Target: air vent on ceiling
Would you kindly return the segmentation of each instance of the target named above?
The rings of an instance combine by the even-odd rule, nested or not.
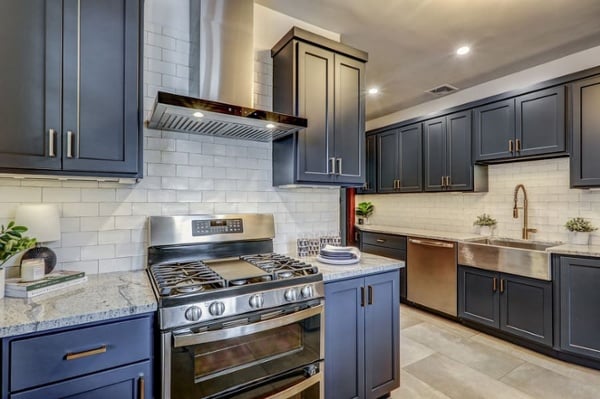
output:
[[[448,84],[444,84],[426,91],[428,93],[432,94],[436,96],[441,96],[449,94],[458,90],[458,88]]]

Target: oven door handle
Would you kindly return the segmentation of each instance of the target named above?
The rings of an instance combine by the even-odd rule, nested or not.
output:
[[[294,323],[322,313],[324,308],[322,304],[286,315],[250,324],[216,330],[194,333],[189,330],[179,333],[173,331],[173,344],[174,348],[188,346],[234,338],[268,330],[280,327]]]
[[[323,374],[319,372],[303,381],[288,388],[273,395],[266,397],[266,399],[288,399],[300,394],[310,387],[318,383],[323,384]]]

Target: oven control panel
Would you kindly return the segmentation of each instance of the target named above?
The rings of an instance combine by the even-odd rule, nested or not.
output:
[[[201,220],[192,220],[192,236],[201,236],[221,234],[239,233],[243,233],[243,220],[238,218],[239,219],[223,219]]]

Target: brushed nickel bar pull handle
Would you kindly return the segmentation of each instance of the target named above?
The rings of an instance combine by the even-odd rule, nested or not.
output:
[[[67,158],[73,158],[73,132],[71,131],[67,131]]]
[[[493,279],[493,292],[496,292],[497,290],[497,279],[495,276]]]
[[[510,153],[513,153],[514,151],[513,141],[512,139],[510,140],[509,141],[508,149]]]
[[[340,175],[342,175],[342,158],[337,158],[336,160],[338,168],[337,174]]]
[[[380,243],[384,243],[387,241],[384,239],[376,239],[376,242]]]
[[[144,399],[145,397],[145,382],[144,377],[145,376],[141,375],[138,381],[140,382],[138,382],[139,396],[138,394],[139,399]]]
[[[361,307],[364,307],[365,305],[365,288],[363,287],[361,287]]]
[[[107,351],[107,347],[106,345],[102,345],[101,347],[85,351],[72,353],[69,353],[65,355],[65,360],[69,361],[91,356],[101,354],[106,352]]]
[[[446,176],[446,186],[447,188],[450,187],[451,183],[450,182],[450,176]]]
[[[373,300],[373,288],[370,284],[368,287],[368,305],[372,305],[374,301]]]
[[[521,150],[521,141],[520,139],[516,139],[516,143],[515,148],[516,146],[516,152],[520,152]]]
[[[505,289],[504,279],[500,279],[500,293],[503,293]]]
[[[334,157],[330,157],[329,160],[329,167],[328,174],[335,174],[335,159]]]
[[[401,182],[398,178],[397,183],[397,189],[400,190],[401,186]]]
[[[454,244],[452,243],[439,241],[435,241],[416,239],[410,238],[409,241],[411,243],[421,245],[436,247],[445,248],[454,248]]]
[[[441,187],[444,188],[445,186],[445,176],[441,176]]]
[[[55,149],[55,133],[56,133],[54,129],[49,129],[49,146],[48,153],[49,157],[54,157],[56,156]]]

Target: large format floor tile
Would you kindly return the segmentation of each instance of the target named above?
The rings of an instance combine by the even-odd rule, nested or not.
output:
[[[401,326],[400,349],[401,387],[392,393],[392,399],[460,399],[482,398],[489,399],[517,398],[538,399],[577,399],[600,398],[600,371],[564,362],[518,346],[429,313],[402,305],[400,310]]]

